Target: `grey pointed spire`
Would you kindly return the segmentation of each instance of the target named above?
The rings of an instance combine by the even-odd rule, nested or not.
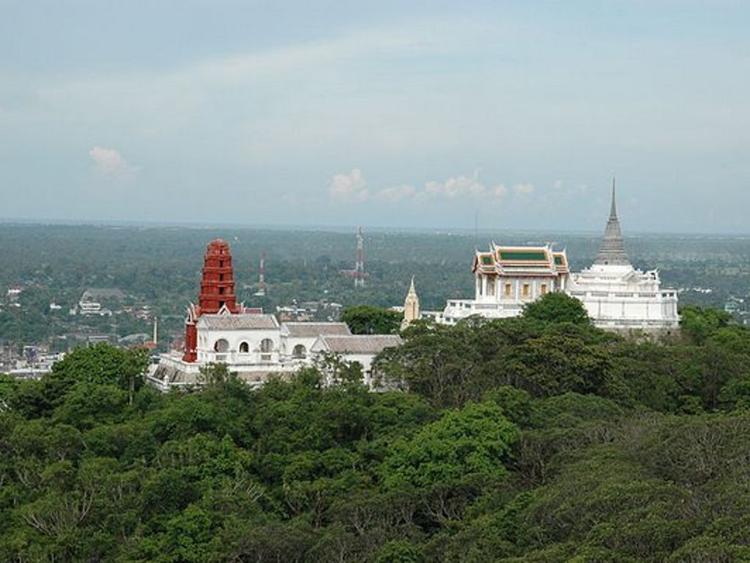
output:
[[[630,262],[625,252],[623,239],[616,209],[616,202],[615,181],[613,177],[612,190],[612,196],[610,214],[605,230],[604,236],[597,256],[594,262],[597,265],[630,265]]]

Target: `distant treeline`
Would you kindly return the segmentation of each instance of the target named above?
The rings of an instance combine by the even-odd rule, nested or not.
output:
[[[365,230],[365,254],[368,277],[366,287],[355,291],[351,280],[338,272],[354,267],[355,234],[343,232],[241,229],[237,228],[128,227],[0,224],[0,302],[8,287],[20,285],[26,288],[21,297],[22,310],[0,307],[0,338],[25,345],[76,330],[82,323],[98,333],[124,334],[148,331],[148,325],[119,319],[69,319],[67,314],[87,287],[118,287],[130,295],[135,303],[148,303],[163,321],[164,334],[179,332],[186,304],[196,298],[205,245],[216,236],[229,240],[233,252],[238,295],[248,306],[261,306],[271,312],[278,305],[326,299],[348,306],[359,304],[390,306],[401,304],[413,275],[423,309],[442,309],[449,298],[472,297],[474,289],[470,266],[475,247],[486,248],[492,239],[500,243],[521,244],[557,241],[558,246],[567,248],[573,270],[589,266],[599,244],[599,236],[552,233],[393,233]],[[713,293],[684,293],[680,302],[722,306],[730,293],[742,298],[747,292],[747,276],[750,271],[750,244],[743,238],[660,236],[629,237],[625,244],[636,267],[659,268],[666,286],[713,288]],[[266,252],[266,279],[269,289],[267,297],[255,297],[259,257]],[[49,310],[52,301],[64,308]]]

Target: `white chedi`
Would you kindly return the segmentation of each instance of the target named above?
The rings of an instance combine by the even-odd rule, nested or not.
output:
[[[615,186],[613,181],[610,214],[600,249],[592,266],[572,275],[566,292],[581,301],[596,326],[617,331],[638,330],[666,332],[677,328],[679,324],[676,289],[661,288],[658,270],[642,271],[634,268],[626,254],[616,207]]]

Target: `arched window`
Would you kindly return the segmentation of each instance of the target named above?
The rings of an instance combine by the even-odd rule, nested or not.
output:
[[[229,349],[229,344],[227,340],[225,339],[220,339],[215,342],[214,347],[214,351],[217,352],[224,353],[228,351]]]
[[[249,353],[249,346],[248,342],[244,342],[244,341],[240,343],[239,348],[239,352],[242,353]]]
[[[272,352],[274,347],[273,342],[271,339],[266,338],[261,341],[261,343],[260,348],[262,353],[268,353]]]
[[[292,356],[293,358],[298,359],[302,359],[306,357],[306,350],[305,346],[301,344],[297,344],[293,349]]]

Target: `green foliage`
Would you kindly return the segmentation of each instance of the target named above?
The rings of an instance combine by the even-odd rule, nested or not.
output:
[[[211,387],[225,385],[237,377],[230,371],[225,363],[210,363],[200,367],[200,371],[199,380],[201,383]]]
[[[503,385],[487,393],[486,398],[489,401],[499,406],[503,414],[507,419],[516,424],[522,426],[527,426],[530,420],[533,407],[533,401],[531,396],[528,392],[509,385]]]
[[[584,306],[581,301],[562,292],[551,292],[536,300],[524,306],[523,315],[525,318],[544,322],[565,323],[569,323],[585,325],[590,324],[590,320]]]
[[[333,356],[285,381],[277,378],[252,391],[220,365],[205,370],[205,387],[163,395],[139,383],[144,365],[140,354],[101,346],[77,350],[40,382],[0,378],[0,561],[361,561],[406,563],[430,561],[578,561],[582,562],[739,561],[749,559],[750,475],[747,470],[750,437],[750,337],[744,328],[721,321],[723,315],[703,312],[688,319],[692,326],[683,337],[664,341],[626,340],[601,332],[589,324],[530,317],[486,322],[474,318],[450,328],[425,326],[405,333],[406,345],[386,351],[376,364],[386,380],[400,384],[402,391],[371,392],[360,383],[361,371]]]
[[[525,390],[535,396],[546,396],[571,391],[583,393],[596,392],[603,393],[616,382],[610,381],[612,366],[609,348],[616,339],[588,325],[541,323],[523,318],[489,321],[470,319],[450,328],[442,326],[421,333],[407,333],[406,343],[400,347],[387,350],[379,360],[379,369],[392,379],[403,382],[414,391],[427,396],[440,406],[459,406],[469,400],[480,401],[486,392],[503,385],[511,385]]]
[[[386,309],[378,307],[366,305],[360,305],[346,308],[341,315],[341,320],[346,323],[353,334],[398,334],[402,318],[402,314]]]
[[[732,319],[730,314],[717,309],[707,309],[695,306],[689,306],[680,308],[681,321],[680,325],[683,334],[690,339],[698,344],[702,343],[719,329],[728,326]]]
[[[383,480],[386,487],[391,489],[408,488],[428,488],[456,485],[473,479],[490,480],[504,479],[507,474],[503,462],[507,460],[511,446],[518,438],[517,428],[504,417],[500,408],[491,403],[469,404],[459,411],[448,411],[437,421],[427,425],[410,439],[396,442],[383,465]]]
[[[128,350],[114,347],[103,342],[89,347],[81,347],[66,355],[64,359],[54,364],[52,372],[48,379],[50,391],[59,395],[65,393],[68,388],[77,383],[106,384],[114,385],[126,390],[134,390],[140,388],[143,383],[143,377],[148,364],[148,356],[145,350]]]
[[[420,563],[424,560],[421,551],[418,547],[406,541],[393,540],[387,543],[377,552],[375,559],[375,563]]]

